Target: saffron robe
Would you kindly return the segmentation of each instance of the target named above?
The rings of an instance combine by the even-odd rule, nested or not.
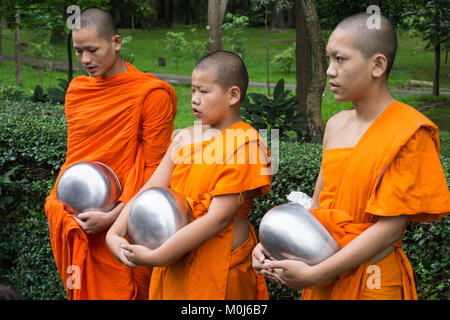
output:
[[[177,101],[173,88],[167,83],[138,70],[132,65],[127,63],[128,72],[106,77],[80,76],[71,81],[66,95],[65,108],[68,132],[66,160],[61,169],[51,192],[46,200],[45,209],[49,224],[50,239],[56,265],[66,289],[68,299],[139,299],[148,297],[148,284],[150,277],[150,270],[142,267],[131,269],[118,262],[108,249],[105,239],[107,230],[97,234],[89,235],[84,232],[73,217],[65,211],[63,205],[56,197],[56,190],[60,176],[69,166],[81,161],[99,161],[109,166],[116,174],[122,186],[123,192],[119,200],[126,204],[149,178],[158,165],[171,142]]]
[[[399,102],[394,102],[375,120],[354,148],[340,148],[324,150],[322,159],[323,189],[319,196],[319,208],[311,211],[331,234],[342,248],[377,221],[379,216],[410,215],[410,221],[420,222],[437,220],[447,215],[450,210],[450,197],[444,173],[439,158],[439,134],[437,126],[414,108]],[[330,285],[322,287],[317,286],[302,290],[302,299],[360,299],[367,286],[367,281],[370,274],[371,259],[358,267],[339,275]],[[404,230],[400,239],[393,244],[395,261],[400,272],[403,300],[417,299],[412,269],[408,259],[401,247],[401,240]],[[389,299],[389,292],[386,291],[385,299]],[[383,260],[378,263],[386,264]]]
[[[192,209],[195,220],[207,213],[213,197],[225,194],[238,194],[250,190],[256,190],[255,197],[268,192],[271,187],[272,170],[268,150],[257,131],[242,120],[226,129],[210,140],[184,145],[173,155],[173,171],[169,187],[186,197]],[[176,263],[166,266],[153,268],[149,294],[149,299],[190,300],[269,299],[265,279],[256,273],[252,267],[251,254],[257,243],[256,235],[248,219],[254,198],[243,201],[236,215],[247,220],[249,231],[249,238],[232,252],[234,221],[217,234],[203,243]]]

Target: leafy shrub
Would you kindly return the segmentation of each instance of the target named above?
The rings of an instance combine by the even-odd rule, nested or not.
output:
[[[249,93],[244,99],[241,108],[242,117],[248,121],[254,128],[258,129],[278,130],[279,136],[282,140],[288,140],[292,138],[294,141],[298,141],[307,134],[307,123],[304,113],[300,113],[297,106],[299,96],[290,96],[290,90],[285,90],[284,79],[280,79],[277,83],[274,89],[273,97],[267,97],[266,95],[258,93]]]
[[[188,47],[188,43],[185,38],[185,33],[183,32],[167,32],[166,37],[166,41],[165,39],[166,46],[164,50],[172,52],[172,61],[177,67],[181,60],[184,54],[184,53]]]
[[[45,93],[43,88],[39,85],[36,85],[34,90],[33,95],[29,95],[20,90],[14,85],[9,85],[4,87],[0,87],[0,99],[4,100],[8,99],[12,101],[19,101],[28,100],[34,102],[48,102],[52,104],[64,104],[65,100],[65,94],[69,85],[69,81],[65,79],[58,79],[58,87],[52,87],[47,89],[47,93]],[[1,86],[1,80],[0,83]]]
[[[295,43],[280,53],[276,54],[273,58],[271,62],[273,64],[279,69],[286,73],[291,73],[292,69],[292,67],[295,63],[296,54],[295,51]]]
[[[226,22],[222,25],[223,33],[223,40],[225,44],[229,47],[229,50],[237,54],[242,58],[243,58],[245,51],[247,47],[246,40],[243,36],[245,29],[249,24],[249,19],[245,16],[238,17],[228,12],[225,17]]]

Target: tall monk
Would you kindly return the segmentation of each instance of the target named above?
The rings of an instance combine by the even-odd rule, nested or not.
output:
[[[59,173],[54,187],[46,201],[45,209],[49,224],[50,239],[55,260],[58,270],[66,289],[68,299],[146,299],[148,295],[148,282],[151,271],[147,268],[131,269],[118,262],[111,254],[105,242],[106,232],[115,220],[126,202],[137,192],[153,173],[160,162],[170,143],[173,130],[177,102],[174,90],[169,84],[136,69],[133,65],[123,61],[120,56],[121,38],[118,34],[110,14],[100,9],[91,8],[81,12],[81,29],[72,31],[73,43],[77,57],[86,69],[88,76],[80,76],[72,80],[66,94],[65,109],[68,131],[66,160]],[[98,161],[104,163],[114,171],[121,183],[123,192],[117,206],[109,212],[91,211],[82,213],[77,216],[69,214],[62,203],[56,199],[56,190],[60,176],[68,167],[80,161]]]
[[[248,86],[248,74],[242,59],[232,52],[217,51],[201,59],[192,71],[192,109],[200,125],[186,128],[176,136],[155,173],[140,191],[153,187],[168,187],[187,198],[193,212],[194,220],[178,231],[158,248],[151,250],[143,246],[129,244],[125,238],[127,234],[127,222],[132,201],[128,203],[107,234],[107,242],[114,255],[123,263],[132,267],[139,265],[154,267],[150,284],[149,299],[268,299],[265,279],[253,270],[251,264],[251,253],[257,242],[255,233],[247,218],[255,197],[268,192],[271,186],[272,169],[267,147],[255,129],[240,119],[240,105]]]
[[[301,299],[417,299],[412,269],[407,257],[402,249],[401,241],[407,222],[434,221],[447,215],[450,210],[450,196],[442,167],[439,158],[439,134],[437,126],[415,109],[394,99],[388,89],[388,76],[394,61],[397,48],[396,33],[390,21],[381,15],[380,26],[374,29],[368,29],[370,14],[360,13],[343,20],[331,34],[326,48],[330,61],[327,72],[335,99],[339,101],[352,101],[354,109],[340,112],[327,122],[324,138],[322,164],[313,198],[314,202],[312,212],[337,241],[341,248],[336,254],[313,266],[294,260],[272,261],[267,258],[262,246],[258,244],[253,253],[253,265],[258,272],[291,288],[304,288]]]

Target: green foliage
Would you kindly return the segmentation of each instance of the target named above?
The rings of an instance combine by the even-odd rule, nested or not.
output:
[[[209,38],[206,38],[206,40],[200,40],[199,37],[200,36],[197,28],[191,28],[190,31],[192,38],[189,42],[189,51],[193,54],[195,61],[197,61],[207,54],[207,46],[213,41]]]
[[[168,32],[167,31],[165,43],[166,41],[166,46],[164,50],[170,51],[172,54],[172,61],[177,67],[184,54],[188,47],[188,43],[185,38],[185,33],[183,32]]]
[[[448,1],[442,0],[417,0],[415,1],[408,1],[405,7],[407,11],[403,15],[405,24],[408,25],[409,31],[411,36],[416,36],[421,35],[426,42],[428,47],[433,46],[439,41],[448,36],[450,32],[450,8],[448,5]]]
[[[249,19],[245,16],[238,17],[228,12],[225,17],[226,22],[222,25],[223,33],[223,40],[225,44],[224,47],[237,54],[242,58],[247,48],[246,39],[243,35],[246,28],[249,24]]]
[[[122,38],[122,42],[121,55],[123,60],[132,64],[134,63],[136,58],[134,54],[130,51],[127,45],[129,43],[132,41],[132,36],[128,35],[130,36],[125,36]]]
[[[266,95],[258,93],[250,93],[245,97],[241,107],[241,111],[242,117],[248,121],[256,130],[263,129],[268,129],[270,132],[273,128],[279,131],[279,137],[283,140],[290,140],[293,134],[295,139],[300,139],[307,134],[306,121],[304,115],[299,112],[297,105],[299,96],[290,96],[290,90],[285,90],[284,79],[280,79],[274,88],[273,97],[267,97]]]
[[[436,222],[430,223],[409,223],[403,239],[403,247],[413,267],[416,279],[416,287],[419,298],[426,300],[449,300],[450,274],[450,256],[449,252],[450,244],[450,219],[447,215],[447,217]]]
[[[295,65],[296,57],[296,46],[294,42],[293,44],[286,49],[280,53],[276,54],[273,58],[271,62],[273,64],[278,68],[284,72],[289,74],[292,70],[292,66]]]
[[[66,79],[58,79],[58,88],[52,87],[47,89],[47,93],[45,93],[41,85],[36,85],[32,95],[28,95],[22,91],[18,89],[16,85],[8,85],[0,88],[0,99],[9,99],[12,101],[18,101],[29,100],[33,102],[48,102],[52,104],[64,104],[65,100],[65,96],[69,83]]]

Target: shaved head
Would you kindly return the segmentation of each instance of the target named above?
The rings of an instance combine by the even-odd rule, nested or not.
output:
[[[110,40],[113,36],[118,34],[117,30],[114,24],[114,20],[111,14],[103,9],[95,8],[89,8],[82,11],[80,15],[80,24],[82,29],[96,28],[98,37],[108,40]]]
[[[249,78],[248,73],[245,65],[242,59],[237,54],[224,50],[220,50],[209,54],[199,60],[193,69],[203,71],[208,70],[212,70],[216,71],[216,81],[222,89],[224,91],[228,90],[230,87],[235,86],[239,87],[241,94],[241,102],[246,94]]]
[[[354,48],[358,49],[366,60],[378,53],[382,54],[387,58],[386,77],[387,79],[394,63],[397,47],[397,37],[395,29],[389,19],[384,16],[380,15],[380,28],[368,29],[368,21],[372,15],[364,12],[356,14],[345,19],[337,25],[336,29],[341,29],[353,31],[354,36],[352,44],[353,44]]]

